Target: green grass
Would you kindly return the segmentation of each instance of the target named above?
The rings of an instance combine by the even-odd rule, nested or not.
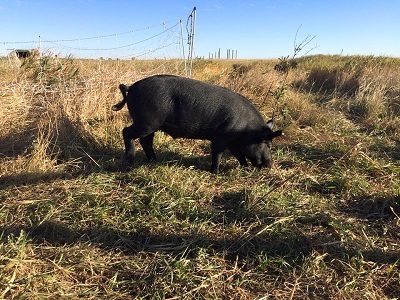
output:
[[[113,113],[109,107],[120,99],[116,83],[127,83],[156,70],[178,74],[178,61],[150,61],[112,62],[76,61],[81,77],[51,84],[52,93],[38,93],[46,84],[27,78],[17,84],[6,62],[0,66],[1,93],[3,97],[0,125],[7,129],[0,134],[0,298],[9,299],[250,299],[398,299],[400,294],[400,179],[398,114],[394,109],[389,115],[387,106],[396,107],[400,78],[396,71],[400,62],[390,58],[313,56],[299,59],[298,68],[290,71],[287,88],[277,107],[276,123],[287,135],[276,140],[273,149],[274,167],[270,170],[241,169],[236,160],[226,152],[218,177],[208,172],[211,163],[209,142],[173,139],[162,133],[156,133],[155,148],[160,162],[148,164],[139,145],[137,159],[131,172],[121,172],[123,145],[120,130],[130,122],[125,113]],[[275,100],[270,92],[281,85],[282,76],[272,69],[276,61],[242,61],[245,68],[233,66],[231,62],[199,61],[195,63],[195,76],[239,91],[255,102],[267,119],[271,116]],[[357,72],[357,82],[371,81],[381,87],[379,95],[357,88],[354,94],[340,93],[339,81],[331,88],[325,90],[324,85],[314,89],[316,76],[320,83],[331,78],[332,73],[312,71],[335,68],[341,72]],[[377,114],[360,107],[362,114],[355,114],[352,105],[373,99],[383,99],[383,109]],[[382,66],[375,78],[369,69],[378,63]]]

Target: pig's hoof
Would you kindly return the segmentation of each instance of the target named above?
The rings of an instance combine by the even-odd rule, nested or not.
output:
[[[130,171],[132,170],[133,160],[125,157],[123,159],[122,165],[123,171],[128,172],[126,171]]]

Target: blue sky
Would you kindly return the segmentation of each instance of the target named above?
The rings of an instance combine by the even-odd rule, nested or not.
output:
[[[149,0],[133,1],[75,0],[62,1],[52,0],[0,0],[0,55],[12,48],[28,48],[35,45],[31,43],[21,44],[14,42],[38,41],[38,36],[42,37],[42,47],[54,48],[55,51],[65,51],[76,56],[126,56],[149,52],[148,56],[179,57],[181,48],[178,44],[180,32],[177,22],[181,19],[183,23],[184,35],[186,39],[186,21],[194,6],[198,7],[195,40],[195,55],[208,57],[209,53],[221,49],[221,56],[225,57],[227,48],[237,50],[239,58],[275,58],[292,54],[295,34],[298,29],[298,43],[308,36],[315,36],[314,40],[306,47],[303,53],[317,46],[309,54],[382,55],[400,57],[400,0],[394,0],[293,0],[250,0],[246,1],[204,0],[200,1],[182,0]],[[55,43],[56,40],[76,40]],[[80,48],[93,50],[76,50]]]

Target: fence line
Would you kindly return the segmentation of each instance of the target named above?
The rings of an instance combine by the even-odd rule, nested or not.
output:
[[[194,41],[196,17],[196,8],[195,6],[188,18],[186,26],[187,33],[188,57],[185,56],[185,46],[181,19],[173,25],[168,27],[166,22],[159,24],[144,27],[139,29],[110,34],[69,39],[62,39],[52,40],[39,36],[38,41],[22,41],[0,42],[3,45],[4,53],[0,52],[0,56],[8,57],[11,62],[11,54],[13,53],[15,57],[25,57],[32,54],[30,53],[31,49],[40,54],[53,55],[61,57],[65,57],[72,56],[78,58],[120,59],[153,58],[183,58],[185,67],[184,72],[187,77],[191,77],[192,64],[194,55]],[[128,36],[133,42],[121,44],[120,38]],[[93,45],[94,41],[98,43],[98,48]],[[115,46],[101,47],[105,44]],[[162,26],[162,31],[155,30]],[[18,45],[25,45],[23,50]],[[147,35],[139,35],[145,31]],[[187,59],[189,62],[189,67],[187,67]]]
[[[102,38],[109,37],[118,37],[120,34],[107,35],[98,37],[93,37],[80,39],[64,40],[51,41],[44,39],[40,37],[42,42],[50,43],[55,45],[74,50],[93,51],[102,51],[115,50],[129,47],[148,41],[157,37],[169,31],[173,28],[178,26],[179,22],[177,23],[171,27],[161,32],[150,37],[131,44],[121,46],[108,48],[77,48],[59,44],[59,42],[67,42],[85,40]],[[129,31],[131,32],[126,32],[125,34],[129,33],[133,33],[135,31]]]
[[[166,22],[159,24],[148,26],[133,30],[110,34],[86,37],[67,39],[48,39],[40,35],[38,40],[22,41],[4,41],[0,42],[3,46],[4,50],[0,52],[0,56],[6,56],[11,52],[16,50],[22,47],[26,50],[37,49],[42,52],[50,52],[61,57],[71,55],[81,58],[119,58],[123,59],[141,57],[155,54],[158,56],[150,58],[156,58],[160,57],[167,58],[174,58],[181,57],[180,48],[173,45],[180,45],[181,41],[179,21],[168,27]],[[128,35],[134,42],[121,45],[121,37],[125,40]],[[115,46],[107,47],[101,47],[106,44]],[[156,53],[164,49],[164,53]],[[96,48],[94,41],[99,45]]]

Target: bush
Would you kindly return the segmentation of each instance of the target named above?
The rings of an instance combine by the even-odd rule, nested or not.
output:
[[[19,75],[20,79],[25,79],[37,83],[41,83],[47,86],[50,86],[59,83],[65,83],[71,80],[78,78],[79,72],[79,67],[75,63],[71,56],[63,59],[57,57],[53,55],[47,54],[40,56],[38,52],[32,52],[34,53],[23,60],[20,68]]]

